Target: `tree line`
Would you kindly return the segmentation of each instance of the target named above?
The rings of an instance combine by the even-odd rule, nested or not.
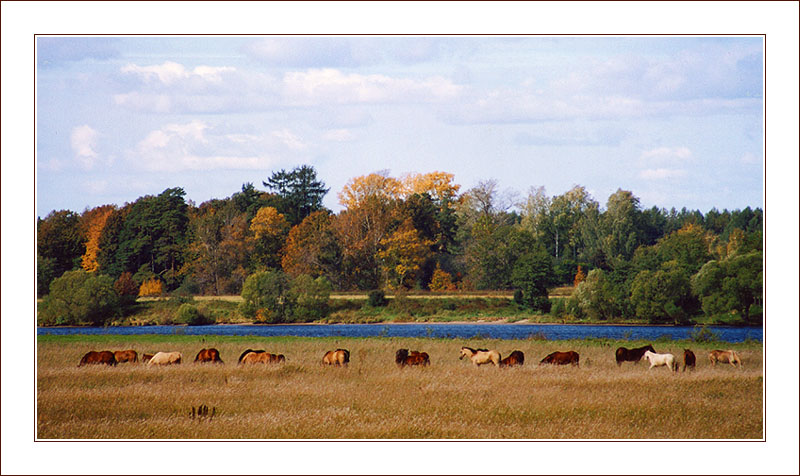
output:
[[[70,285],[74,295],[83,286],[93,286],[93,295],[130,301],[141,295],[249,295],[257,286],[246,281],[254,276],[290,290],[296,281],[313,288],[338,290],[413,289],[437,291],[476,290],[514,290],[516,302],[540,311],[599,319],[640,317],[655,322],[682,322],[701,312],[711,315],[734,312],[749,322],[754,307],[762,305],[763,210],[759,209],[709,211],[642,208],[636,195],[620,188],[602,206],[580,185],[561,195],[548,196],[544,188],[532,188],[524,200],[514,201],[500,191],[495,180],[486,180],[463,192],[450,173],[411,174],[397,178],[384,171],[352,178],[337,195],[343,211],[333,213],[321,204],[329,190],[310,165],[273,172],[263,183],[264,191],[247,182],[232,196],[196,204],[186,201],[184,189],[177,187],[121,205],[104,205],[77,213],[67,210],[54,211],[37,221],[37,293],[41,298]],[[549,300],[548,289],[560,285],[576,285],[572,299]],[[43,307],[67,312],[68,304],[51,298]],[[274,312],[250,303],[247,314]]]

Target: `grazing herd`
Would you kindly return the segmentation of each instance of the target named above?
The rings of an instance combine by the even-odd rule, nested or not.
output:
[[[624,361],[637,363],[641,360],[647,360],[650,364],[649,370],[655,367],[664,366],[677,373],[680,364],[673,354],[661,354],[656,352],[651,344],[643,347],[631,349],[620,347],[615,352],[616,363],[619,367]],[[503,360],[498,350],[476,349],[465,346],[461,347],[459,359],[467,358],[476,366],[491,364],[498,367],[523,366],[525,358],[523,352],[516,350]],[[120,363],[137,363],[139,354],[133,350],[122,351],[90,351],[82,357],[78,366],[97,364],[114,366]],[[239,356],[238,364],[278,364],[286,362],[286,357],[282,354],[275,354],[260,350],[247,349]],[[412,351],[405,349],[398,349],[395,355],[395,363],[401,368],[408,366],[430,366],[430,357],[426,352]],[[154,354],[142,354],[141,362],[147,366],[181,364],[182,356],[180,352],[158,352]],[[580,358],[576,351],[555,351],[543,358],[539,364],[565,365],[578,366]],[[329,366],[347,366],[350,361],[350,351],[342,348],[325,352],[321,364]],[[713,367],[718,362],[727,362],[736,367],[742,368],[742,360],[734,350],[714,350],[709,353],[709,359]],[[224,364],[217,349],[213,348],[198,351],[194,363],[213,363]],[[684,349],[683,360],[683,372],[688,368],[693,371],[696,366],[696,356],[690,349]]]

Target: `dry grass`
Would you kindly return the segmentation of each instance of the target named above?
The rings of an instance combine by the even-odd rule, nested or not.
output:
[[[613,356],[616,344],[588,342],[397,339],[228,338],[201,343],[199,337],[175,336],[174,340],[152,344],[144,338],[105,346],[112,350],[131,348],[144,352],[178,350],[184,354],[184,365],[152,369],[140,364],[121,364],[116,367],[75,367],[83,353],[103,346],[77,340],[40,342],[38,347],[38,439],[125,439],[309,439],[416,439],[420,438],[497,439],[763,439],[762,390],[762,352],[757,345],[734,345],[746,365],[741,371],[728,366],[711,367],[705,356],[710,348],[691,344],[700,361],[695,372],[673,374],[662,368],[648,371],[645,363],[616,366]],[[478,368],[457,359],[462,344],[496,348],[504,355],[517,348],[526,354],[526,366],[514,369]],[[235,360],[245,348],[262,348],[287,355],[286,365],[238,367]],[[431,367],[399,369],[393,364],[394,351],[401,347],[429,352]],[[553,350],[577,350],[581,356],[580,368],[537,366],[539,360]],[[350,348],[352,362],[348,368],[323,368],[320,363],[324,351],[341,347]],[[200,347],[218,347],[226,365],[195,365],[191,363]],[[203,404],[216,411],[214,418],[191,418],[191,409]],[[682,353],[683,343],[655,344],[660,352]]]

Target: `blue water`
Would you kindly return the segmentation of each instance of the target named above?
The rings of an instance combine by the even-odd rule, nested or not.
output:
[[[555,340],[594,338],[604,338],[630,340],[689,339],[695,328],[691,326],[657,327],[645,326],[588,325],[495,324],[424,324],[350,324],[316,325],[232,325],[188,326],[98,327],[74,327],[38,328],[37,335],[103,334],[126,335],[160,334],[248,336],[355,337],[394,337],[467,338],[478,337],[496,339],[525,339],[531,337]],[[718,326],[709,328],[720,340],[733,343],[748,340],[763,341],[763,329],[750,327],[731,327]]]

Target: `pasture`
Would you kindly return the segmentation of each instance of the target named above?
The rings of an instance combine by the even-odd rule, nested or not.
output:
[[[615,348],[648,344],[640,341],[582,340],[568,341],[461,339],[238,337],[173,335],[167,336],[40,336],[38,340],[37,385],[37,439],[763,439],[763,396],[762,349],[759,343],[731,344],[701,344],[682,341],[652,342],[658,353],[672,353],[682,365],[684,348],[691,348],[697,356],[697,369],[685,372],[670,372],[664,367],[648,369],[648,362],[615,364]],[[132,363],[76,367],[86,351],[134,349],[138,352],[177,351],[183,353],[183,364],[160,367]],[[476,366],[459,358],[461,345],[498,350],[504,358],[516,349],[525,353],[525,364],[515,367]],[[248,347],[286,355],[284,364],[237,366],[238,355]],[[400,347],[430,354],[430,366],[398,368],[394,354]],[[726,363],[711,367],[707,352],[716,348],[734,349],[744,362],[741,370]],[[571,350],[580,353],[580,365],[538,365],[550,352]],[[345,367],[322,366],[324,353],[339,348],[350,350],[350,363]],[[192,364],[200,348],[217,348],[225,364]]]

